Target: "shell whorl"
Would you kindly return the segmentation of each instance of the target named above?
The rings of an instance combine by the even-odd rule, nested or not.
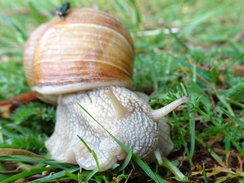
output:
[[[133,86],[131,79],[133,67],[134,53],[133,42],[127,29],[116,19],[104,12],[92,9],[84,8],[72,9],[63,19],[56,17],[48,23],[41,26],[34,31],[25,45],[24,52],[24,67],[28,83],[32,89],[43,95],[52,95],[75,92],[104,86],[115,85],[129,87]]]

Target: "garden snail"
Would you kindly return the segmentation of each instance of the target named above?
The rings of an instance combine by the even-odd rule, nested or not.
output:
[[[148,104],[146,95],[136,92],[130,90],[133,86],[131,79],[133,67],[134,53],[133,42],[127,29],[116,19],[106,13],[97,10],[85,8],[78,8],[69,10],[66,16],[62,18],[56,17],[48,23],[42,25],[33,32],[24,47],[24,68],[27,81],[32,90],[37,92],[41,100],[51,103],[57,103],[57,116],[55,129],[53,134],[46,142],[46,146],[54,159],[65,162],[79,164],[81,168],[91,170],[97,166],[95,161],[85,146],[77,136],[79,135],[97,155],[100,166],[100,172],[109,169],[117,162],[125,159],[126,154],[118,144],[80,108],[79,103],[112,134],[128,147],[133,147],[133,152],[141,158],[145,160],[151,160],[155,152],[161,151],[162,155],[167,155],[172,149],[172,143],[170,139],[168,126],[160,119],[182,103],[187,101],[187,96],[175,101],[163,108],[156,110],[152,110]]]

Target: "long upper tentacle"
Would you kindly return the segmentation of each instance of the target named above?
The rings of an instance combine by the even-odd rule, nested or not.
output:
[[[185,96],[172,102],[164,107],[161,108],[156,110],[152,110],[151,115],[152,119],[157,122],[158,121],[170,112],[174,110],[176,108],[183,103],[188,102],[189,98]]]

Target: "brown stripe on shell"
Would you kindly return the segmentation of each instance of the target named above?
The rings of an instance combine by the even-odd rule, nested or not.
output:
[[[124,36],[131,45],[133,48],[133,41],[131,38],[130,34],[123,24],[122,24],[114,17],[105,12],[90,8],[73,8],[64,19],[59,19],[61,18],[57,17],[53,20],[56,22],[56,21],[60,23],[60,24],[64,23],[85,23],[90,24],[101,25],[112,29]]]
[[[68,62],[57,63],[59,62],[41,63],[40,65],[36,65],[33,69],[33,75],[36,79],[34,84],[39,87],[43,86],[54,85],[63,85],[75,83],[99,82],[118,81],[130,81],[130,77],[128,76],[119,69],[115,68],[112,66],[106,64],[94,62],[85,62],[81,61],[81,62]]]
[[[31,35],[28,40],[24,45],[24,55],[23,62],[25,74],[25,76],[27,80],[29,86],[32,86],[32,64],[33,58],[36,48],[36,46],[41,37],[47,29],[50,26],[46,23],[38,27]]]

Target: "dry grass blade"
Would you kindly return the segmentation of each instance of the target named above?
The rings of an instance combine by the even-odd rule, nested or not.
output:
[[[20,155],[22,156],[35,157],[43,159],[41,158],[45,159],[42,157],[41,156],[29,151],[20,149],[4,148],[0,148],[0,156],[5,156]]]

